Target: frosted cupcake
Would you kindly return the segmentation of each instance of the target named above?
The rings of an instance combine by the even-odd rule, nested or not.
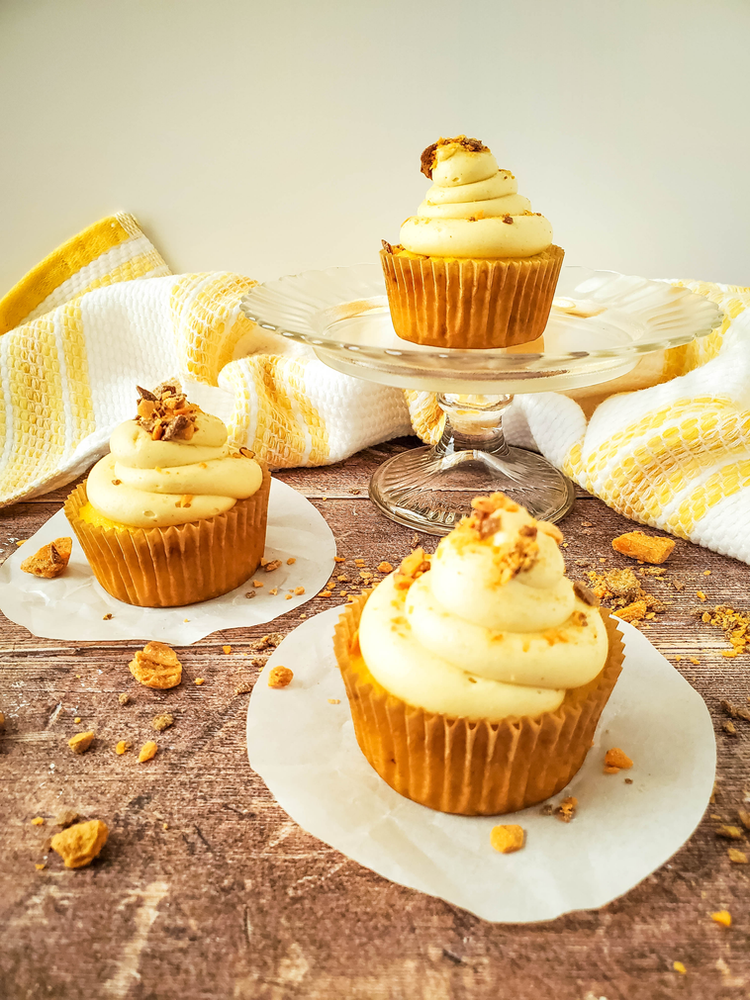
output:
[[[433,183],[415,216],[406,219],[401,228],[399,245],[392,246],[384,241],[381,256],[394,329],[401,338],[417,343],[448,348],[470,349],[508,347],[530,342],[541,336],[547,322],[565,251],[552,243],[552,228],[545,216],[532,211],[530,200],[518,194],[516,179],[510,171],[499,169],[493,153],[478,140],[461,136],[439,140],[422,152],[422,171]]]
[[[536,519],[500,493],[474,500],[474,513],[441,541],[433,558],[418,549],[367,595],[345,609],[336,630],[334,646],[348,694],[356,736],[363,754],[386,782],[403,795],[438,810],[469,815],[510,813],[542,801],[562,789],[580,768],[591,745],[596,725],[621,670],[622,645],[616,626],[589,591],[565,578],[558,528]]]
[[[203,601],[224,594],[246,581],[258,566],[264,550],[270,475],[246,449],[230,449],[224,422],[188,402],[178,383],[163,383],[153,393],[139,388],[138,417],[117,426],[110,440],[111,453],[93,467],[87,480],[66,499],[65,512],[99,583],[113,596],[127,603],[149,607],[177,606]]]

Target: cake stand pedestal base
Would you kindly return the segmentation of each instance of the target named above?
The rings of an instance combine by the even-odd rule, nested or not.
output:
[[[371,478],[369,496],[384,514],[399,523],[419,531],[437,535],[447,534],[469,511],[472,497],[501,491],[528,509],[535,518],[554,522],[562,518],[573,504],[573,484],[538,454],[507,446],[502,427],[503,414],[513,396],[466,396],[446,393],[438,395],[438,402],[445,414],[445,425],[440,439],[434,447],[421,447],[398,455],[385,462]]]

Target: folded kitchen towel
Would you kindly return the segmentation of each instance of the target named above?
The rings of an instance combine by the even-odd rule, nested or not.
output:
[[[43,493],[78,477],[105,451],[113,427],[133,414],[135,383],[151,386],[166,378],[182,377],[200,403],[212,393],[236,446],[247,445],[274,468],[322,465],[338,461],[365,447],[414,430],[427,442],[440,436],[443,416],[432,394],[389,388],[336,373],[315,358],[311,350],[257,328],[240,311],[240,300],[256,282],[230,272],[173,275],[131,216],[120,214],[96,223],[45,259],[0,301],[0,373],[4,395],[0,407],[0,505]],[[647,367],[589,393],[516,396],[506,423],[510,442],[535,447],[579,484],[631,518],[750,562],[750,310],[750,289],[697,282],[681,283],[717,302],[726,313],[723,326],[704,340],[651,357]]]

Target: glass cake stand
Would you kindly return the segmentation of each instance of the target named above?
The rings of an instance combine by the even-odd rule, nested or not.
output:
[[[723,319],[720,308],[704,297],[662,281],[572,266],[563,268],[544,336],[519,348],[467,351],[424,347],[399,339],[392,326],[380,263],[367,263],[284,276],[255,287],[241,302],[244,314],[264,329],[309,346],[320,360],[338,372],[389,386],[434,392],[445,419],[439,443],[417,448],[388,459],[372,476],[369,496],[386,515],[401,524],[432,534],[446,534],[468,509],[467,497],[500,489],[524,505],[536,518],[557,521],[571,508],[573,485],[539,454],[507,445],[502,428],[503,414],[515,394],[566,391],[611,381],[631,372],[645,355],[681,345],[710,333]]]

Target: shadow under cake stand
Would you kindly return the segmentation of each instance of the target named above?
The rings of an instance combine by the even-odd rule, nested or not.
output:
[[[503,432],[503,415],[515,394],[570,391],[609,382],[632,372],[644,356],[676,347],[710,333],[723,319],[721,309],[705,297],[666,282],[573,266],[563,267],[550,317],[542,338],[518,348],[464,351],[419,346],[400,339],[393,330],[380,263],[368,263],[284,276],[255,287],[242,301],[243,313],[262,328],[311,347],[318,358],[337,372],[393,387],[433,393],[444,416],[442,434],[435,445],[416,448],[390,458],[373,473],[369,489],[371,499],[391,520],[429,534],[446,535],[469,509],[467,497],[502,490],[539,518],[557,522],[570,509],[574,496],[572,483],[537,453],[508,445]]]

